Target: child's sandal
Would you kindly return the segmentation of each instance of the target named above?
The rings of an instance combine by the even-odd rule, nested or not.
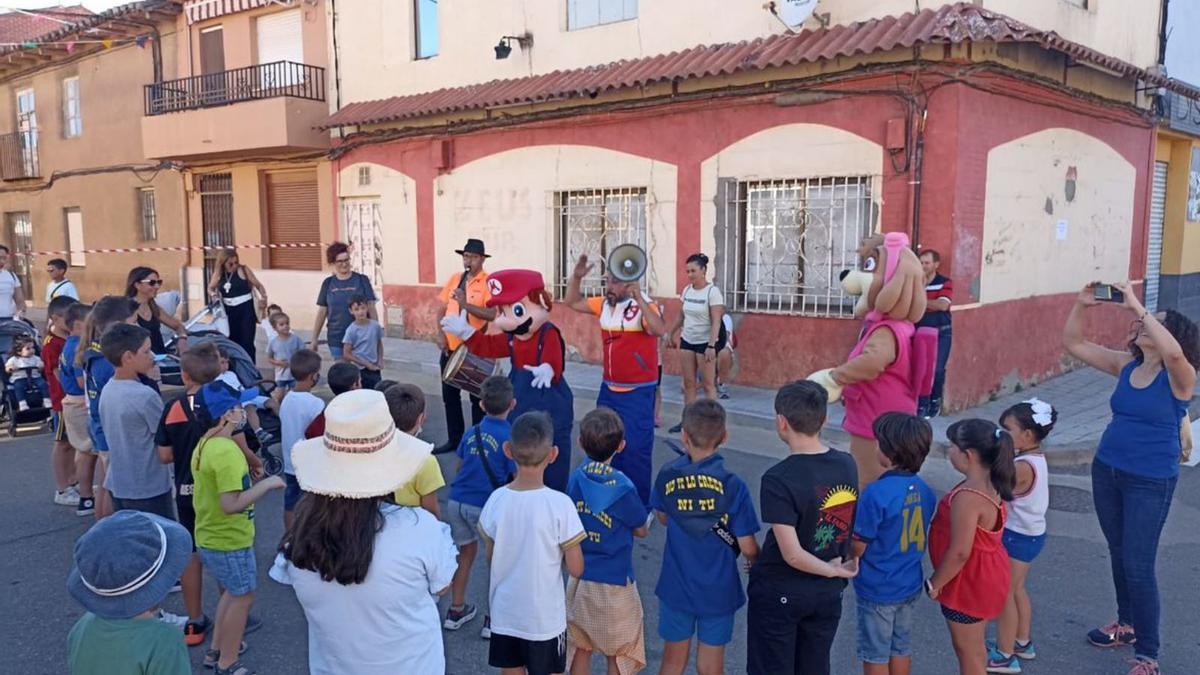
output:
[[[219,660],[220,654],[219,650],[214,649],[210,649],[205,652],[202,664],[204,668],[211,669],[217,669],[217,665]],[[247,650],[248,646],[246,642],[242,641],[239,646],[239,656]]]
[[[251,671],[239,661],[234,662],[228,669],[220,669],[219,666],[216,670],[216,675],[257,675],[257,671]]]

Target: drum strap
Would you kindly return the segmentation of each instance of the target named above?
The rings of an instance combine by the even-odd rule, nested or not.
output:
[[[486,448],[483,442],[480,425],[475,425],[474,430],[474,436],[481,462],[493,489],[497,489],[508,482],[501,483],[497,477],[489,461]]]

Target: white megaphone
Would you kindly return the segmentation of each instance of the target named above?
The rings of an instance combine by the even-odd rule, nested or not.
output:
[[[647,256],[645,251],[635,244],[627,243],[615,247],[609,256],[607,268],[610,275],[619,282],[632,282],[640,279],[645,275],[647,268]]]

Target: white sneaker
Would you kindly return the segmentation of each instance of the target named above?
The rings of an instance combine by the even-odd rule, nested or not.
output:
[[[69,486],[65,490],[59,491],[55,491],[54,503],[58,505],[69,506],[78,506],[80,498],[79,494],[75,486]]]
[[[29,410],[29,406],[28,402],[24,400],[20,400],[18,403],[18,407],[19,411],[25,411]]]
[[[52,408],[52,403],[51,399],[47,398],[43,399],[42,407],[48,409]]]
[[[160,621],[169,625],[177,626],[181,631],[188,622],[188,617],[185,615],[178,615],[160,609],[156,618]]]

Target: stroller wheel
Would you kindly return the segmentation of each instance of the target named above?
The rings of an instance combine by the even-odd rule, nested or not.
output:
[[[283,463],[281,458],[269,452],[264,450],[263,457],[264,470],[267,475],[272,476],[280,475],[283,470]]]

